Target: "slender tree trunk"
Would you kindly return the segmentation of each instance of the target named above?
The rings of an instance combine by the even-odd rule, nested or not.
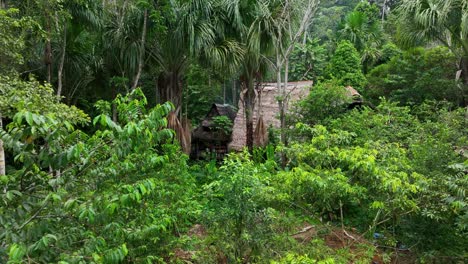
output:
[[[5,175],[6,173],[6,167],[5,154],[3,144],[3,142],[0,138],[0,176]],[[4,128],[3,127],[2,120],[1,112],[0,114],[0,129]]]
[[[387,0],[384,0],[383,7],[382,5],[382,10],[381,25],[383,29],[384,26],[384,22],[386,11]]]
[[[44,55],[44,60],[46,67],[46,72],[47,70],[46,77],[48,83],[51,83],[52,73],[52,66],[53,58],[51,42],[52,34],[51,16],[48,12],[50,10],[46,10],[44,15],[46,21],[45,26],[45,30],[47,33],[47,38],[45,46]]]
[[[462,58],[460,64],[460,68],[462,71],[461,75],[462,73],[463,83],[466,85],[468,85],[468,56]]]
[[[147,30],[147,24],[148,12],[146,8],[144,11],[144,16],[142,32],[141,43],[141,49],[140,53],[139,60],[138,70],[136,75],[132,86],[132,90],[136,89],[138,85],[139,80],[141,76],[143,65],[144,67],[145,51],[145,46]]]
[[[462,102],[463,106],[467,106],[468,105],[468,101],[466,97],[466,94],[464,93],[463,92],[464,91],[467,89],[468,85],[468,55],[467,57],[463,57],[460,62],[461,76],[463,84],[464,87],[462,87]]]
[[[236,82],[234,79],[232,82],[232,104],[234,107],[238,107],[237,96]]]
[[[46,65],[47,73],[47,82],[51,84],[52,68],[52,56],[51,37],[51,25],[50,18],[48,14],[44,14],[46,15],[46,25],[47,39],[45,49],[44,57],[44,61]]]
[[[287,130],[286,117],[286,111],[288,107],[289,97],[288,90],[287,92],[288,84],[289,59],[285,57],[284,64],[284,75],[283,82],[281,86],[280,93],[281,101],[279,102],[280,112],[280,137],[282,144],[286,147],[288,146],[287,133],[286,135]],[[287,163],[287,157],[283,151],[281,154],[281,164],[284,169]],[[279,71],[278,76],[282,75]],[[280,79],[281,84],[281,76]]]
[[[64,37],[63,35],[62,51],[58,72],[58,79],[57,96],[60,99],[62,93],[63,81],[63,70],[65,61],[65,57],[67,41],[67,26],[65,21],[64,23],[64,33],[63,31]]]
[[[255,98],[254,81],[252,77],[251,77],[247,79],[246,87],[247,91],[246,91],[244,99],[244,108],[246,120],[246,144],[250,153],[252,154],[253,152],[254,134],[254,127],[253,118],[255,102]]]
[[[304,7],[304,12],[300,21],[299,26],[296,31],[293,31],[292,16],[293,9],[289,8],[294,5],[293,1],[287,1],[283,8],[284,19],[279,22],[281,26],[279,31],[277,32],[280,37],[276,44],[276,49],[277,87],[280,99],[278,101],[280,116],[280,125],[281,141],[284,146],[287,146],[286,123],[286,111],[288,103],[288,97],[289,95],[287,91],[288,83],[288,67],[289,57],[300,37],[303,36],[303,40],[305,44],[306,38],[305,33],[316,10],[321,0],[309,0],[307,6]],[[290,37],[288,46],[283,46],[282,40],[283,33],[289,33],[285,35]],[[285,153],[281,153],[281,161],[283,168],[286,164],[287,160]],[[284,79],[281,81],[281,71],[284,65]],[[284,28],[286,28],[287,32],[283,32]]]

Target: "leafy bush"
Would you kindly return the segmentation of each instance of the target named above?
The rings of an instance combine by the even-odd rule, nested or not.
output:
[[[418,195],[412,198],[418,209],[412,213],[401,217],[396,227],[397,236],[408,245],[412,245],[421,252],[431,252],[432,256],[448,255],[455,256],[462,256],[466,251],[462,245],[466,243],[466,198],[461,191],[466,184],[461,165],[454,165],[466,163],[466,158],[457,151],[466,147],[467,137],[465,130],[466,124],[465,110],[461,108],[450,111],[446,104],[430,103],[413,108],[407,107],[400,107],[393,103],[384,101],[374,110],[366,108],[360,111],[353,111],[329,123],[331,129],[341,129],[356,135],[353,145],[360,146],[373,142],[398,147],[401,152],[400,157],[392,161],[394,166],[403,161],[407,169],[420,175],[421,180],[415,183],[418,190]],[[427,243],[418,243],[422,240]]]
[[[329,77],[336,78],[341,85],[346,86],[351,86],[356,89],[360,91],[364,88],[367,82],[366,78],[362,72],[362,67],[360,58],[359,54],[353,44],[348,41],[341,41],[338,45],[336,50],[333,56],[327,69],[327,74]]]
[[[296,44],[294,48],[290,57],[289,65],[289,78],[291,81],[312,80],[316,82],[323,76],[323,72],[326,67],[327,51],[325,45],[320,45],[319,40],[307,38],[306,42],[301,44]]]
[[[217,116],[212,118],[214,126],[215,131],[222,133],[226,135],[230,135],[232,133],[233,123],[231,119],[229,117],[225,116]]]
[[[266,168],[261,165],[257,165],[252,161],[247,153],[243,153],[239,155],[230,155],[224,162],[220,169],[218,177],[212,182],[205,186],[205,190],[206,194],[209,199],[205,213],[207,224],[210,228],[216,242],[218,249],[227,257],[230,262],[242,262],[248,260],[253,261],[262,255],[268,253],[268,245],[264,243],[268,238],[272,238],[274,235],[271,228],[271,223],[275,220],[276,211],[267,205],[273,190],[267,185],[268,179],[268,172]]]
[[[331,119],[336,118],[345,112],[349,104],[352,100],[347,94],[347,92],[342,85],[341,85],[335,80],[329,80],[331,81],[320,82],[311,89],[309,95],[303,100],[296,104],[294,114],[289,118],[293,119],[289,122],[293,124],[299,121],[303,123],[312,124],[318,124],[322,123],[327,119]]]
[[[200,207],[194,198],[195,182],[187,172],[186,158],[177,147],[169,143],[174,133],[164,128],[167,122],[165,117],[172,108],[169,104],[159,105],[148,111],[144,110],[145,101],[141,91],[137,90],[128,96],[119,98],[116,102],[122,122],[115,124],[108,115],[103,114],[94,118],[93,123],[101,129],[89,136],[76,129],[66,120],[59,120],[53,114],[43,115],[24,111],[18,112],[1,136],[7,149],[15,155],[15,161],[22,169],[7,171],[3,191],[0,195],[2,203],[0,210],[0,234],[2,245],[7,251],[0,252],[0,259],[6,261],[8,255],[11,262],[20,262],[25,258],[39,262],[52,262],[65,261],[71,263],[90,261],[107,263],[130,262],[147,262],[162,261],[161,256],[171,250],[177,238],[174,234],[188,226],[197,217]]]
[[[369,141],[362,145],[353,145],[355,134],[343,131],[329,131],[323,126],[310,127],[299,124],[299,129],[313,136],[310,141],[293,144],[289,149],[290,164],[291,170],[278,173],[276,180],[278,190],[284,191],[284,196],[289,197],[296,203],[322,215],[338,215],[342,205],[345,213],[349,212],[348,219],[357,218],[364,228],[393,216],[416,210],[417,206],[415,198],[419,192],[418,182],[425,180],[422,176],[414,172],[409,165],[409,160],[405,155],[405,151],[396,144],[391,144]],[[369,208],[364,210],[358,208]],[[358,212],[355,216],[351,214]]]
[[[456,104],[463,104],[468,92],[465,87],[455,81],[454,74],[457,70],[454,56],[448,48],[441,47],[431,48],[432,49],[417,48],[406,51],[401,56],[395,56],[388,62],[378,66],[371,71],[368,75],[369,84],[366,90],[365,97],[375,101],[382,96],[406,104],[420,104],[427,100],[447,100]]]

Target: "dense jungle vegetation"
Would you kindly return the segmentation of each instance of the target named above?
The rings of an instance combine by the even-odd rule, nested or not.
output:
[[[279,264],[386,263],[468,263],[468,0],[53,0],[0,0],[0,263],[275,263]],[[187,150],[190,139],[183,132],[199,124],[213,103],[237,105],[240,97],[245,110],[247,149],[240,153],[231,153],[223,159],[190,160]],[[277,83],[280,129],[270,129],[268,146],[255,147],[253,113],[260,82]],[[290,102],[284,83],[313,79],[309,96],[298,102]],[[352,100],[346,93],[345,86],[353,86],[362,96],[363,106],[352,109],[348,106]]]

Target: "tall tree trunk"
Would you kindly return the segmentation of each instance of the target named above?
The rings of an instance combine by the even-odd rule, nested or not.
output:
[[[182,96],[183,88],[182,84],[181,77],[178,73],[174,72],[168,73],[161,73],[158,79],[158,90],[161,103],[169,101],[175,106],[176,112],[180,111],[182,104]]]
[[[141,49],[140,53],[139,60],[138,70],[136,75],[131,89],[134,90],[138,85],[139,80],[141,76],[143,65],[144,67],[145,51],[145,46],[147,30],[147,24],[148,12],[146,8],[144,11],[144,16],[142,32],[141,43]]]
[[[286,133],[287,129],[286,124],[286,111],[288,107],[289,97],[288,90],[287,92],[288,84],[288,80],[289,62],[289,58],[285,58],[284,65],[284,75],[282,89],[281,88],[282,94],[280,95],[282,99],[282,103],[280,106],[280,129],[281,133],[280,135],[282,144],[286,147],[288,146],[288,142]],[[281,161],[283,168],[285,167],[287,162],[287,158],[284,152],[282,152],[281,155]]]
[[[0,176],[5,175],[6,173],[6,167],[5,156],[3,144],[3,142],[0,138]],[[4,128],[3,127],[2,120],[1,112],[0,114],[0,129]]]
[[[236,96],[237,94],[236,83],[234,79],[232,82],[232,104],[234,107],[238,107],[237,96]]]
[[[468,85],[468,56],[466,57],[462,57],[461,61],[460,62],[460,67],[459,67],[462,72],[461,71],[461,76],[463,84],[464,87],[462,87],[462,102],[463,106],[467,106],[468,104],[468,98],[467,100],[466,95],[463,91],[464,91],[467,89]]]
[[[58,79],[57,96],[60,99],[62,93],[63,81],[63,70],[65,61],[65,57],[67,41],[67,25],[65,20],[64,25],[64,33],[63,31],[64,37],[63,35],[62,51],[58,72]]]
[[[382,13],[381,22],[382,30],[384,27],[384,20],[385,22],[384,18],[385,20],[386,10],[387,0],[384,0],[382,8]]]
[[[51,84],[52,68],[52,56],[51,37],[51,24],[49,15],[47,13],[45,14],[46,18],[46,25],[47,39],[44,54],[44,61],[46,66],[47,72],[47,82]]]
[[[460,64],[460,68],[462,71],[461,75],[462,73],[463,83],[466,85],[468,85],[468,54],[467,57],[463,57],[461,60]]]
[[[226,84],[224,81],[222,85],[223,85],[223,104],[226,104]]]
[[[246,144],[250,153],[252,154],[253,152],[254,134],[254,125],[253,118],[255,102],[255,98],[254,81],[252,77],[251,77],[246,80],[246,92],[244,98],[244,107],[246,122]]]

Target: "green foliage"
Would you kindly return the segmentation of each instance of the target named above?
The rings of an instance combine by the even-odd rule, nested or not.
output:
[[[132,262],[149,262],[159,260],[161,255],[168,250],[177,239],[174,235],[175,230],[185,229],[198,214],[200,207],[193,199],[194,182],[187,169],[186,158],[176,146],[168,144],[174,133],[164,128],[167,122],[165,118],[172,106],[166,103],[146,111],[144,96],[138,89],[130,95],[118,98],[115,102],[121,122],[115,123],[105,114],[95,117],[93,121],[100,129],[92,136],[75,129],[67,119],[57,119],[53,113],[45,115],[24,111],[18,112],[1,136],[6,148],[14,154],[16,166],[21,166],[20,170],[8,169],[1,197],[0,236],[9,253],[11,261],[21,261],[24,257],[39,262],[59,262],[77,263],[87,260],[105,263]],[[8,253],[0,251],[0,259],[6,261]]]
[[[218,249],[226,255],[229,261],[237,263],[248,257],[253,261],[257,259],[268,251],[268,245],[263,243],[274,236],[271,227],[276,214],[276,211],[268,206],[268,202],[271,198],[272,189],[268,187],[268,172],[266,168],[261,165],[257,165],[252,161],[247,153],[242,154],[229,156],[221,167],[218,177],[213,181],[205,186],[205,192],[209,199],[208,205],[205,212],[207,224],[212,230],[216,240]]]
[[[352,11],[355,6],[361,1],[357,0],[348,0],[346,1],[325,1],[321,3],[317,12],[319,15],[315,16],[311,26],[309,34],[315,38],[320,39],[322,43],[327,42],[333,42],[335,39],[337,30],[339,29],[339,25],[345,17],[348,12]],[[334,43],[327,43],[328,50],[333,50],[334,46]]]
[[[401,56],[393,56],[390,61],[375,68],[368,75],[369,84],[365,94],[367,99],[376,100],[382,95],[390,99],[398,101],[404,104],[419,104],[427,100],[445,100],[457,104],[462,104],[468,95],[468,90],[459,84],[454,78],[454,73],[458,70],[454,63],[455,59],[454,55],[446,48],[442,47],[438,47],[430,49],[417,48],[406,51]]]
[[[372,3],[371,5],[369,2],[360,2],[354,9],[354,11],[360,12],[364,14],[367,18],[368,21],[366,22],[369,24],[373,24],[380,20],[380,11],[376,4]]]
[[[185,111],[187,112],[187,116],[194,124],[198,124],[206,115],[207,111],[211,108],[212,104],[223,100],[220,97],[221,86],[219,80],[216,79],[212,72],[203,68],[198,65],[190,65],[186,78],[187,82],[187,88],[184,93]]]
[[[222,133],[226,135],[230,135],[232,133],[233,123],[231,119],[229,117],[225,116],[216,116],[212,118],[212,120],[214,125],[214,129],[217,131]]]
[[[297,43],[294,48],[290,57],[289,64],[289,77],[291,81],[312,80],[316,82],[322,76],[326,66],[327,51],[325,45],[319,45],[319,39],[312,39],[308,38],[305,43]]]
[[[405,44],[414,44],[427,39],[439,41],[451,49],[456,53],[460,52],[464,58],[468,55],[468,48],[466,42],[468,35],[468,5],[466,1],[452,0],[402,0],[397,11],[400,18],[398,37]],[[457,51],[458,47],[461,50]]]
[[[332,119],[337,117],[344,113],[352,99],[347,94],[347,90],[335,80],[331,80],[318,83],[311,89],[308,97],[301,101],[296,105],[295,114],[291,117],[293,118],[292,123],[299,122],[310,124],[319,124],[328,119]]]
[[[273,261],[270,263],[275,264],[334,264],[336,263],[333,258],[329,258],[322,260],[316,260],[312,258],[308,257],[308,255],[297,255],[290,253],[283,258],[279,261]]]
[[[33,29],[38,30],[35,26],[37,26],[30,18],[18,16],[20,10],[16,9],[2,9],[0,11],[0,74],[4,74],[14,72],[18,67],[24,63],[23,53],[26,47],[25,42],[25,33],[29,30]]]
[[[386,40],[380,20],[380,10],[375,4],[371,4],[366,1],[362,1],[355,7],[354,11],[349,13],[341,26],[341,28],[338,32],[338,38],[340,39],[349,40],[356,48],[359,52],[364,72],[366,72],[379,61],[382,55],[381,48],[382,50],[382,45]]]
[[[312,135],[312,140],[295,144],[290,147],[289,152],[291,171],[286,171],[278,174],[278,189],[284,191],[284,195],[297,203],[321,214],[330,213],[337,215],[342,205],[345,212],[359,212],[361,207],[368,208],[364,215],[358,216],[363,226],[372,226],[375,221],[385,220],[390,215],[394,216],[418,209],[415,198],[419,192],[418,182],[423,181],[423,177],[411,169],[405,150],[401,148],[396,144],[388,144],[376,141],[369,141],[362,145],[355,145],[353,141],[354,134],[344,131],[337,131],[329,132],[324,126],[316,126],[312,128],[302,124],[298,124],[298,129]]]
[[[386,63],[392,59],[392,58],[402,54],[402,52],[394,43],[390,42],[387,43],[382,46],[382,48],[381,55],[378,62],[381,64],[384,63]]]
[[[73,124],[85,124],[89,121],[89,117],[85,113],[74,106],[68,106],[60,102],[59,98],[54,93],[52,87],[48,84],[43,85],[33,78],[28,81],[23,81],[16,77],[0,76],[0,113],[2,113],[3,117],[13,118],[17,112],[25,111],[42,115],[53,115],[58,120],[65,120]]]
[[[357,51],[353,45],[348,41],[341,41],[338,46],[333,56],[327,69],[328,76],[338,79],[339,84],[346,86],[351,86],[357,90],[361,90],[366,86],[367,81],[361,70],[361,65],[359,55]]]
[[[204,116],[213,102],[221,102],[222,82],[239,78],[244,104],[255,105],[255,83],[266,81],[270,60],[278,43],[287,45],[295,28],[288,28],[283,22],[295,23],[303,1],[262,1],[258,0],[134,1],[54,0],[0,1],[0,114],[4,126],[0,130],[0,154],[6,153],[6,175],[0,175],[0,263],[217,263],[369,263],[372,254],[394,254],[397,242],[408,247],[421,261],[442,262],[438,257],[467,258],[468,230],[466,108],[456,109],[454,105],[466,106],[468,7],[465,0],[385,0],[371,1],[349,0],[322,1],[302,42],[294,47],[288,64],[290,80],[313,79],[315,85],[306,99],[298,103],[289,123],[288,141],[276,146],[279,137],[269,128],[270,146],[253,150],[252,154],[231,154],[220,165],[218,161],[188,163],[188,159],[174,142],[174,131],[167,129],[166,115],[176,109],[195,123]],[[337,250],[330,246],[327,234],[338,228],[333,225],[341,225],[369,242],[363,245],[354,240],[346,247]],[[351,85],[379,106],[345,111],[351,100],[344,87]],[[214,117],[215,131],[231,134],[232,122],[228,117]],[[298,241],[295,234],[305,226],[313,225],[310,240]],[[138,88],[123,97],[141,69],[140,85],[147,96]],[[287,153],[287,166],[281,169],[276,162],[279,153]],[[386,237],[372,242],[386,246],[377,251],[371,241],[374,231]],[[426,47],[402,51],[393,41],[400,44]],[[62,99],[53,91],[60,78]],[[192,235],[195,223],[207,232]],[[284,15],[284,7],[294,10],[287,19]],[[391,101],[378,101],[383,95]],[[166,99],[175,103],[158,104]]]
[[[374,142],[400,149],[400,155],[392,160],[391,168],[404,163],[407,169],[419,175],[420,180],[414,183],[417,187],[418,195],[410,199],[419,209],[398,219],[401,221],[397,225],[397,233],[406,245],[414,245],[421,252],[432,251],[434,256],[441,255],[461,256],[466,253],[462,245],[466,243],[465,234],[466,198],[461,190],[465,184],[461,163],[466,162],[466,158],[456,152],[462,146],[466,146],[467,138],[465,130],[466,120],[464,108],[451,111],[443,104],[424,104],[413,109],[406,107],[399,107],[394,103],[389,103],[384,101],[374,110],[366,108],[360,111],[354,111],[329,123],[331,129],[340,129],[356,134],[353,145],[360,146]],[[430,243],[418,244],[420,240],[431,241]]]

